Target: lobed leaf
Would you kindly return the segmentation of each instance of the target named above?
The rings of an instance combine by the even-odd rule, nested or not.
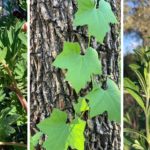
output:
[[[79,150],[84,150],[84,141],[85,141],[83,132],[84,132],[86,122],[78,118],[75,119],[69,124],[66,123],[67,119],[67,114],[57,109],[54,109],[51,115],[51,117],[47,118],[41,122],[37,125],[40,130],[45,134],[48,136],[48,137],[43,146],[43,147],[47,149],[51,148],[53,150],[67,150],[69,145],[71,148]]]
[[[101,88],[95,88],[89,93],[84,97],[89,100],[90,114],[90,116],[91,118],[96,116],[104,112],[105,111],[107,111],[109,116],[109,119],[112,120],[119,122],[120,122],[121,114],[121,106],[120,101],[121,97],[120,96],[120,92],[116,84],[110,79],[107,80],[108,89],[106,90],[105,90]]]
[[[93,0],[78,0],[78,10],[76,14],[75,13],[74,25],[76,26],[80,26],[87,25],[88,27],[88,31],[89,35],[95,36],[97,40],[101,43],[103,43],[104,38],[107,32],[109,32],[110,28],[110,23],[117,23],[117,22],[116,18],[111,9],[111,7],[109,3],[104,0],[100,0],[99,3],[100,4],[95,4],[95,1]],[[96,9],[96,5],[99,5],[98,9],[97,7]]]
[[[43,134],[41,132],[37,132],[34,136],[30,137],[30,150],[34,150],[34,148],[38,143],[40,138]]]
[[[89,110],[89,108],[88,104],[85,99],[86,98],[79,98],[78,101],[79,102],[75,104],[75,102],[73,105],[74,109],[76,113],[76,114],[80,114],[82,112]]]
[[[63,50],[61,54],[59,54],[53,64],[55,66],[63,69],[67,69],[66,78],[66,79],[71,85],[75,90],[78,93],[81,89],[85,87],[88,81],[89,82],[91,80],[91,76],[94,74],[100,74],[101,72],[101,64],[98,58],[98,55],[96,51],[92,47],[88,48],[85,54],[86,55],[80,55],[80,47],[78,43],[72,43],[66,42],[65,41]]]

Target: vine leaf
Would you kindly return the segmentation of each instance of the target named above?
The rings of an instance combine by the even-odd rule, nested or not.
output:
[[[83,132],[84,132],[85,127],[86,123],[80,119],[78,118],[74,119],[70,124],[66,124],[67,118],[67,114],[57,109],[54,109],[50,117],[41,122],[37,125],[40,130],[45,134],[48,136],[48,137],[43,146],[47,149],[51,148],[53,150],[67,150],[69,145],[72,149],[83,150],[84,150],[84,142],[85,140]]]
[[[89,110],[89,108],[88,104],[85,99],[86,98],[79,98],[78,103],[75,104],[74,102],[73,106],[76,113],[76,114],[80,114],[79,115],[83,112],[87,110]]]
[[[34,150],[34,147],[38,144],[39,140],[43,134],[41,132],[37,132],[34,136],[30,137],[30,150]]]
[[[110,79],[108,79],[107,82],[108,87],[107,90],[105,90],[101,88],[93,88],[93,90],[84,97],[89,100],[90,114],[90,116],[91,118],[100,114],[104,112],[105,111],[107,111],[109,116],[109,119],[112,120],[119,122],[120,122],[120,112],[121,114],[120,105],[120,92],[116,84]]]
[[[97,9],[94,0],[78,0],[78,10],[76,14],[75,13],[74,25],[77,26],[88,25],[88,29],[89,35],[91,35],[95,36],[97,40],[101,43],[103,43],[104,38],[107,32],[109,32],[110,28],[110,23],[117,23],[117,20],[111,9],[111,7],[109,3],[103,0],[100,0],[99,5],[99,6]]]
[[[71,85],[75,90],[77,93],[82,89],[80,88],[84,88],[87,82],[91,80],[92,73],[93,74],[100,74],[101,72],[101,64],[98,58],[98,55],[96,51],[92,47],[88,48],[85,54],[86,55],[80,55],[81,49],[80,51],[80,47],[78,43],[73,43],[65,42],[64,45],[63,52],[59,55],[57,57],[53,64],[55,66],[60,68],[67,69],[66,78],[66,79]]]

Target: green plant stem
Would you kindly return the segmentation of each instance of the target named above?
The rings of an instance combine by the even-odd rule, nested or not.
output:
[[[0,146],[15,146],[27,148],[27,145],[19,143],[13,142],[0,142]]]

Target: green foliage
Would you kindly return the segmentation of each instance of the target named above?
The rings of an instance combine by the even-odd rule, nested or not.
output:
[[[105,90],[101,88],[95,88],[85,96],[89,101],[90,112],[90,116],[91,118],[100,114],[107,110],[108,112],[109,119],[114,120],[118,122],[120,122],[121,117],[120,102],[120,93],[118,88],[116,84],[112,80],[108,79],[107,82],[108,87],[107,90]]]
[[[141,107],[145,112],[145,105],[143,101],[141,96],[138,94],[140,94],[139,91],[138,86],[135,85],[134,82],[133,83],[130,79],[126,78],[124,80],[124,86],[126,90],[127,90],[130,95],[132,95],[132,96],[136,101],[139,105],[140,107],[141,105]]]
[[[21,104],[22,99],[25,103],[26,102],[27,94],[27,34],[23,32],[22,31],[21,29],[24,22],[14,18],[11,13],[12,13],[12,7],[8,5],[8,6],[7,10],[11,12],[6,16],[4,16],[0,17],[0,23],[1,21],[0,28],[0,112],[0,142],[6,142],[10,145],[11,145],[12,140],[14,142],[12,146],[7,146],[6,149],[11,150],[23,149],[20,147],[27,147],[24,145],[28,142],[26,140],[27,134],[26,129],[27,131],[27,116],[25,111]],[[18,146],[14,143],[16,142],[24,144],[22,146]],[[5,144],[4,147],[5,149]]]
[[[114,120],[120,123],[120,92],[117,86],[111,79],[107,78],[107,84],[108,88],[104,89],[98,86],[93,78],[97,75],[101,76],[102,71],[101,64],[100,60],[99,60],[97,51],[90,46],[90,36],[93,35],[98,41],[102,43],[106,33],[110,30],[109,23],[118,23],[112,11],[109,3],[103,0],[99,1],[99,6],[97,9],[97,4],[92,0],[78,0],[78,11],[75,16],[74,25],[88,25],[89,39],[89,43],[87,49],[81,49],[78,43],[66,42],[64,44],[63,51],[58,55],[53,64],[54,66],[62,69],[66,69],[65,75],[67,80],[72,88],[76,90],[74,91],[79,95],[81,90],[87,86],[89,82],[92,82],[92,90],[87,95],[82,97],[80,96],[77,103],[73,103],[73,107],[75,112],[74,116],[74,120],[70,120],[66,113],[61,111],[57,109],[54,109],[51,116],[40,122],[37,126],[41,132],[48,136],[46,140],[42,146],[47,149],[51,148],[53,150],[67,150],[69,146],[73,149],[84,150],[84,133],[86,122],[87,120],[83,122],[85,112],[88,111],[90,115],[90,119],[97,116],[105,111],[108,111],[109,119]],[[38,144],[33,142],[32,141],[31,146],[32,150]],[[33,136],[31,139],[33,140]],[[36,138],[36,142],[38,141]]]
[[[85,99],[86,98],[79,98],[78,101],[79,102],[75,104],[74,102],[73,106],[76,114],[81,115],[81,113],[85,112],[85,111],[89,110],[89,108],[88,104]]]
[[[11,1],[7,1],[7,5],[4,6],[6,7],[2,9],[4,9],[3,12],[4,10],[7,11],[7,16],[6,14],[1,16],[0,17],[0,29],[5,29],[5,28],[9,29],[10,27],[15,25],[17,23],[15,22],[19,20],[18,19],[14,17],[12,13],[14,8],[13,9],[14,5],[13,7],[13,1],[9,0]],[[3,2],[4,4],[4,1]]]
[[[27,10],[27,1],[25,0],[19,0],[19,4],[22,9]]]
[[[30,137],[30,150],[34,150],[34,145],[35,147],[38,143],[40,138],[41,138],[42,134],[41,132],[37,132],[33,137]]]
[[[43,146],[47,149],[49,149],[51,146],[51,149],[56,150],[67,150],[69,145],[71,148],[80,150],[84,150],[84,134],[83,134],[85,127],[86,123],[80,119],[79,118],[75,118],[75,119],[71,121],[71,123],[66,124],[67,118],[67,114],[57,109],[54,109],[52,113],[50,118],[46,118],[45,120],[41,122],[37,125],[40,130],[47,135],[48,135],[48,139],[46,141]]]
[[[126,92],[127,93],[131,95],[138,105],[143,113],[142,118],[145,123],[144,127],[141,128],[141,127],[137,130],[133,130],[132,127],[131,118],[128,120],[126,116],[125,121],[125,126],[128,127],[124,130],[125,132],[125,138],[129,140],[127,141],[130,141],[130,146],[134,147],[134,149],[142,150],[143,149],[150,149],[150,123],[149,125],[150,119],[149,121],[150,117],[150,57],[149,53],[150,49],[146,48],[142,48],[144,49],[135,50],[135,55],[138,59],[134,64],[130,64],[130,67],[133,72],[134,72],[136,79],[136,83],[135,81],[131,81],[129,78],[125,78],[124,81],[124,85]],[[132,115],[130,113],[128,116],[129,119],[129,115],[131,116]],[[135,111],[138,110],[138,107],[137,107]],[[137,122],[137,124],[140,124],[140,122]],[[129,143],[125,143],[126,145]],[[131,130],[130,128],[131,126]]]
[[[74,24],[77,26],[89,25],[88,26],[88,31],[89,35],[93,35],[100,43],[103,43],[104,38],[106,34],[110,29],[110,23],[117,23],[117,22],[116,18],[111,9],[111,7],[109,3],[104,0],[100,0],[98,5],[94,0],[78,0],[78,10],[75,16]],[[99,5],[99,6],[97,9],[96,6]]]
[[[2,102],[5,98],[6,95],[2,89],[0,89],[0,102]]]
[[[131,146],[137,150],[145,150],[145,147],[141,146],[142,144],[137,140],[135,140],[134,144]]]
[[[7,49],[5,48],[1,51],[0,52],[0,60],[1,62],[5,60],[7,53]]]
[[[18,22],[14,28],[13,26],[8,30],[6,29],[1,31],[0,38],[1,43],[0,47],[1,59],[1,64],[3,67],[4,68],[4,65],[8,65],[10,70],[15,70],[12,73],[14,77],[15,78],[21,82],[22,82],[23,77],[26,76],[27,72],[27,61],[24,55],[27,55],[27,41],[25,46],[25,42],[24,41],[23,43],[19,36],[21,33],[21,28],[23,23],[22,22]],[[5,68],[1,72],[1,74],[6,74]],[[27,38],[25,34],[23,32],[22,34]],[[25,79],[24,82],[26,82]],[[23,84],[26,85],[26,83]]]
[[[80,55],[80,47],[78,43],[70,43],[66,42],[65,44],[64,42],[64,49],[62,53],[60,54],[54,62],[53,65],[60,68],[67,69],[66,79],[76,91],[77,93],[82,89],[80,88],[84,88],[87,82],[91,80],[91,76],[94,74],[100,74],[101,72],[101,65],[98,59],[98,55],[96,51],[90,47],[87,50],[84,56],[82,55]]]
[[[5,139],[12,134],[15,133],[15,130],[11,125],[16,122],[19,118],[20,116],[16,114],[12,115],[10,113],[11,109],[10,108],[6,108],[6,109],[1,110],[0,115],[0,139]]]

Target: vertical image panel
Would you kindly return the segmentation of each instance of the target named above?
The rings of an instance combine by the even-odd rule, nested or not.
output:
[[[150,25],[150,0],[124,0],[124,40],[124,50],[123,48],[124,54],[124,149],[127,150],[137,149],[146,150],[150,149],[150,37],[150,29],[149,31]]]
[[[56,150],[69,150],[73,149],[82,150],[121,150],[121,129],[120,125],[121,115],[120,78],[121,70],[121,46],[120,41],[121,29],[120,17],[121,15],[120,0],[113,1],[109,0],[105,1],[106,0],[62,0],[42,0],[44,1],[30,0],[30,65],[31,69],[30,80],[30,90],[31,94],[30,101],[30,126],[31,130],[30,147],[31,150],[37,149]]]
[[[26,0],[0,0],[0,150],[27,150],[27,22],[27,4]]]

